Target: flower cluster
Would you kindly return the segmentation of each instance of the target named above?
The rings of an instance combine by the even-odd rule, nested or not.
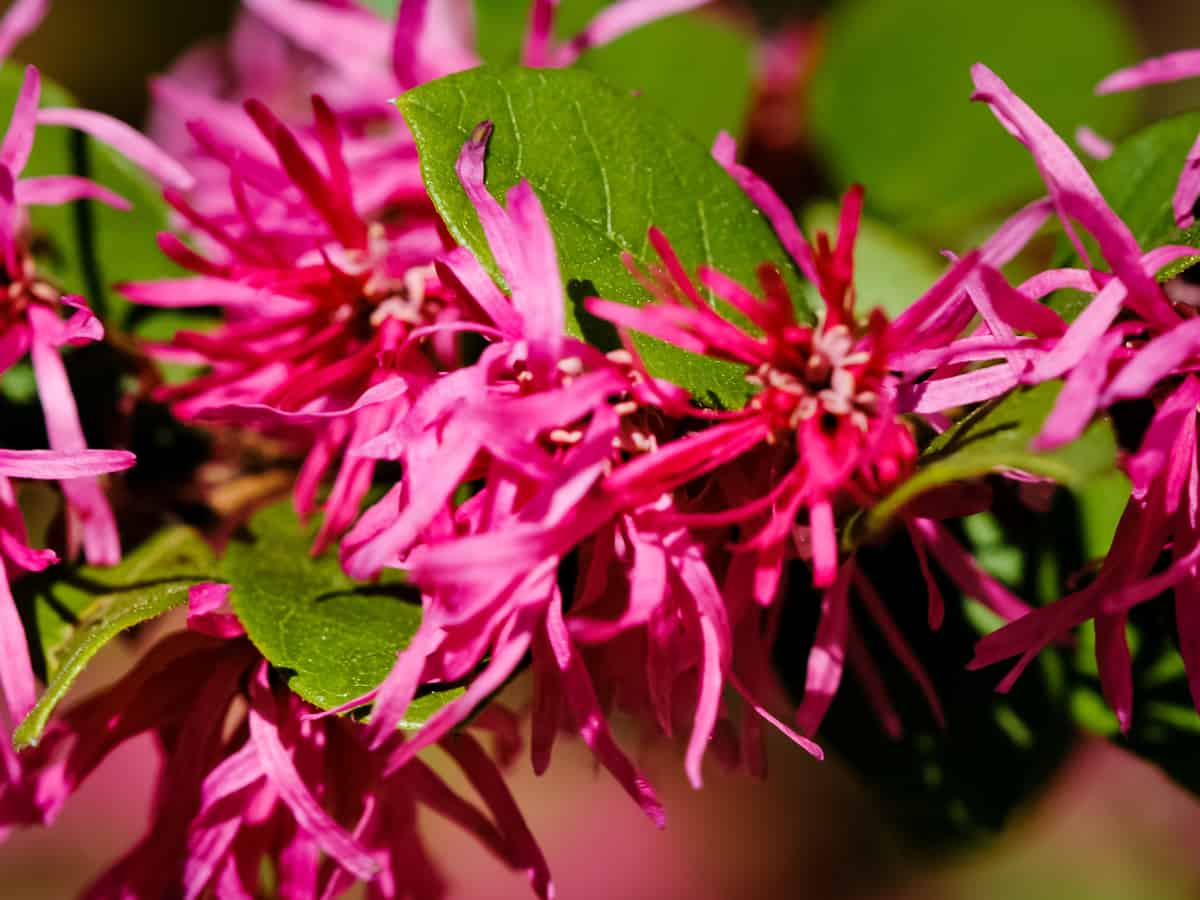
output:
[[[152,141],[95,112],[39,109],[39,73],[30,67],[0,149],[0,373],[30,356],[51,449],[0,450],[0,682],[9,718],[23,718],[38,699],[28,645],[8,579],[55,563],[55,552],[31,548],[11,478],[54,479],[65,494],[67,552],[101,565],[119,561],[118,527],[99,477],[134,465],[131,453],[87,449],[62,354],[67,347],[105,338],[101,322],[39,270],[26,208],[86,199],[122,206],[122,198],[76,175],[24,178],[36,125],[71,126],[110,144],[163,183],[177,230],[160,235],[161,252],[188,274],[119,285],[142,308],[219,311],[221,324],[144,345],[150,356],[202,369],[157,391],[179,420],[269,436],[297,463],[291,496],[301,518],[323,512],[312,554],[334,553],[346,575],[363,582],[402,569],[421,598],[421,619],[384,681],[338,710],[317,711],[295,695],[227,606],[233,586],[209,581],[191,587],[187,630],[163,637],[118,682],[70,706],[22,756],[0,748],[0,830],[52,822],[72,793],[119,744],[152,734],[164,758],[146,836],[90,888],[90,897],[257,896],[268,870],[280,897],[334,897],[362,880],[373,898],[442,896],[447,887],[416,834],[419,807],[451,820],[550,898],[550,870],[501,776],[521,745],[517,716],[493,699],[524,669],[530,671],[529,750],[534,771],[545,772],[560,733],[574,733],[657,826],[667,813],[609,721],[619,712],[655,736],[685,739],[684,772],[699,788],[706,757],[762,774],[766,725],[820,759],[816,737],[848,670],[859,682],[884,732],[898,738],[906,727],[874,649],[884,645],[942,724],[943,698],[901,624],[900,605],[862,558],[861,516],[920,472],[923,447],[988,402],[1058,379],[1064,384],[1033,448],[1048,451],[1075,440],[1104,411],[1131,400],[1152,406],[1144,431],[1119,461],[1134,487],[1110,553],[1088,584],[1036,610],[976,562],[954,521],[991,509],[996,485],[1039,488],[1035,475],[1011,468],[915,494],[892,515],[893,533],[922,576],[919,613],[936,632],[946,619],[948,586],[1009,622],[978,643],[975,667],[1019,656],[1005,689],[1039,652],[1093,618],[1101,685],[1123,728],[1131,722],[1133,695],[1125,627],[1129,609],[1173,589],[1183,658],[1200,707],[1200,443],[1200,330],[1194,286],[1157,280],[1163,269],[1197,255],[1194,246],[1141,247],[1061,137],[984,65],[973,69],[977,98],[1030,152],[1048,194],[1019,210],[894,317],[860,306],[855,268],[865,189],[845,192],[835,234],[805,235],[781,195],[739,160],[735,138],[723,133],[712,148],[715,176],[730,178],[764,218],[822,308],[812,315],[778,265],[764,262],[750,286],[709,264],[688,268],[666,230],[650,227],[641,252],[621,258],[644,303],[587,297],[582,308],[617,334],[603,350],[570,328],[556,235],[537,188],[521,179],[501,199],[489,190],[488,147],[504,123],[476,122],[454,169],[491,253],[486,260],[453,239],[423,183],[415,140],[387,98],[479,63],[468,2],[403,0],[392,23],[350,1],[246,0],[228,44],[199,47],[153,84]],[[534,0],[521,56],[526,67],[559,67],[645,23],[701,5],[695,0],[623,0],[605,8],[572,40],[557,41],[553,0]],[[702,403],[640,356],[646,337],[740,371],[750,400],[735,410]],[[1014,285],[1005,271],[1056,216],[1078,254],[1078,266],[1045,269]],[[790,694],[773,663],[785,613],[812,604],[816,634],[800,655],[803,689]],[[1103,91],[1200,74],[1195,51],[1153,61],[1105,80]],[[1200,143],[1182,172],[1173,210],[1181,227],[1192,224],[1200,180]],[[0,23],[0,56],[42,16],[43,2],[19,0]],[[483,806],[457,795],[421,755],[437,746],[459,767]],[[401,730],[417,697],[450,686],[460,688],[415,731]],[[1061,289],[1084,292],[1085,308],[1070,321],[1043,301]],[[796,79],[781,42],[771,57],[780,82]]]

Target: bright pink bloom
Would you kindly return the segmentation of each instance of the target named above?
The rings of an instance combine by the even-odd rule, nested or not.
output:
[[[646,440],[645,422],[661,402],[683,402],[677,390],[644,377],[630,356],[607,355],[565,334],[563,290],[552,237],[537,198],[525,182],[511,190],[505,211],[483,186],[483,158],[490,126],[484,125],[464,149],[458,169],[512,293],[511,300],[500,293],[469,252],[455,249],[441,261],[491,323],[476,328],[493,341],[474,365],[444,374],[417,399],[403,425],[362,449],[404,462],[404,479],[353,528],[342,546],[348,572],[367,578],[386,565],[406,565],[418,583],[429,587],[421,628],[376,696],[372,727],[378,738],[389,734],[422,682],[459,680],[487,661],[464,695],[440,710],[406,748],[409,754],[441,738],[510,677],[531,647],[553,646],[553,664],[544,674],[555,682],[556,700],[601,760],[656,820],[662,815],[652,791],[612,741],[586,671],[562,623],[562,598],[555,573],[563,557],[607,516],[588,497],[620,448]],[[468,501],[454,503],[464,485],[482,479],[483,485]]]
[[[404,202],[423,192],[413,140],[391,100],[408,88],[479,65],[471,0],[402,0],[394,24],[357,4],[311,0],[246,0],[226,46],[203,45],[184,55],[168,75],[155,80],[151,89],[156,101],[149,132],[173,153],[188,161],[200,183],[189,199],[209,215],[236,214],[224,167],[214,164],[205,145],[216,139],[250,157],[263,158],[270,152],[241,116],[239,105],[249,98],[260,100],[290,125],[305,125],[307,97],[317,93],[327,100],[347,134],[347,150],[362,214],[383,219],[386,202]],[[576,37],[561,46],[551,38],[558,5],[554,0],[540,0],[532,5],[523,61],[530,66],[564,66],[589,48],[611,41],[648,22],[702,5],[707,0],[622,0],[600,11]],[[194,120],[204,121],[209,137],[195,134]]]
[[[276,158],[252,161],[213,144],[211,151],[225,162],[238,208],[237,218],[224,222],[202,214],[174,192],[167,199],[218,247],[213,256],[202,256],[168,234],[160,242],[165,253],[197,274],[192,278],[124,285],[126,295],[148,305],[181,307],[222,305],[228,321],[213,333],[179,332],[163,356],[210,364],[210,373],[162,392],[181,418],[228,421],[295,435],[308,454],[294,491],[300,513],[311,513],[322,476],[346,450],[376,435],[407,410],[416,385],[433,377],[439,362],[453,363],[454,344],[436,340],[427,353],[406,341],[413,331],[454,316],[431,261],[445,246],[435,214],[423,194],[398,211],[394,224],[370,223],[360,213],[340,128],[326,102],[313,99],[318,159],[306,149],[296,134],[259,103],[247,102],[247,113]],[[359,456],[342,458],[316,547],[322,548],[354,518],[371,481],[375,463]]]
[[[364,728],[349,719],[318,717],[278,681],[247,640],[186,633],[161,640],[116,684],[72,707],[52,723],[42,741],[22,755],[23,776],[0,790],[0,827],[52,822],[71,793],[119,744],[146,732],[157,735],[165,756],[147,832],[141,841],[99,879],[84,896],[256,896],[264,860],[276,865],[278,895],[289,900],[337,896],[363,880],[370,898],[443,897],[445,884],[424,849],[416,829],[416,812],[422,805],[470,832],[486,849],[511,866],[527,872],[534,891],[543,898],[554,896],[546,865],[495,765],[473,736],[464,731],[444,739],[440,746],[455,761],[485,804],[482,810],[456,795],[421,759],[395,764],[405,738],[396,732],[377,751],[367,748]],[[192,617],[211,615],[212,599],[225,594],[219,585],[201,585],[192,592]]]
[[[1174,588],[1181,644],[1194,698],[1200,701],[1200,622],[1195,610],[1196,592],[1200,585],[1200,490],[1197,486],[1196,414],[1200,391],[1194,373],[1200,365],[1200,321],[1187,303],[1172,303],[1174,292],[1163,290],[1153,276],[1168,263],[1194,255],[1194,248],[1166,246],[1143,253],[1126,227],[1104,201],[1083,168],[1057,136],[993,74],[979,66],[975,72],[979,94],[1033,154],[1069,231],[1069,218],[1077,220],[1098,239],[1113,273],[1060,271],[1044,281],[1091,292],[1095,298],[1024,376],[1028,381],[1065,375],[1065,385],[1034,446],[1052,448],[1078,437],[1098,412],[1120,401],[1150,399],[1158,409],[1137,450],[1122,461],[1134,488],[1110,551],[1092,583],[1048,606],[1031,612],[980,641],[973,665],[982,666],[1016,655],[1021,659],[1000,686],[1006,690],[1040,650],[1084,621],[1095,618],[1097,659],[1103,690],[1123,729],[1130,726],[1133,700],[1129,649],[1124,638],[1129,608]],[[1157,569],[1164,547],[1170,547],[1171,563],[1165,572]],[[1152,65],[1145,70],[1148,78],[1163,68]]]
[[[700,514],[676,514],[674,520],[698,528],[736,525],[741,529],[730,569],[746,581],[724,590],[730,607],[738,596],[753,597],[764,609],[775,605],[785,561],[798,556],[809,561],[816,586],[827,588],[817,640],[810,655],[808,686],[797,720],[808,734],[817,729],[848,660],[857,670],[890,732],[900,728],[849,613],[849,598],[859,596],[867,614],[925,693],[937,719],[942,714],[929,680],[854,559],[839,564],[836,524],[838,510],[870,504],[910,474],[917,447],[899,412],[930,413],[994,396],[1017,385],[1031,355],[1046,350],[1048,340],[1066,330],[1062,319],[1036,302],[1041,286],[1011,288],[996,269],[1016,255],[1046,218],[1049,206],[1039,203],[1018,214],[978,251],[960,261],[892,325],[877,311],[863,324],[853,310],[853,247],[862,197],[856,188],[846,197],[836,245],[820,234],[815,248],[806,241],[780,199],[761,179],[734,161],[732,141],[720,139],[715,154],[764,212],[799,267],[817,286],[827,308],[816,327],[797,322],[791,300],[773,268],[760,271],[761,300],[717,271],[701,268],[698,283],[744,315],[757,330],[750,332],[718,316],[693,284],[661,234],[650,233],[663,264],[640,278],[660,303],[640,308],[593,300],[589,308],[623,327],[634,327],[692,351],[743,364],[759,391],[742,411],[697,415],[709,420],[708,427],[673,440],[615,470],[603,487],[626,500],[694,484],[693,493],[712,496],[712,485],[724,485],[725,497]],[[929,587],[931,628],[940,627],[943,606],[927,560],[931,555],[963,591],[1012,617],[1026,611],[1024,604],[979,570],[937,519],[964,513],[925,505],[902,512]],[[963,364],[994,359],[1006,363],[962,375]],[[750,490],[764,472],[774,473],[768,492]],[[983,319],[974,335],[960,337],[976,319]],[[1014,327],[1034,333],[1032,338],[1017,338]]]
[[[211,365],[211,372],[164,394],[182,418],[232,421],[293,436],[307,454],[294,494],[298,510],[311,513],[324,473],[339,465],[317,548],[325,547],[353,519],[375,469],[371,458],[344,454],[401,423],[421,389],[438,371],[458,364],[453,327],[427,342],[406,344],[413,330],[478,317],[476,308],[458,309],[432,265],[448,245],[421,179],[415,145],[388,98],[413,85],[477,64],[469,4],[458,0],[405,0],[393,30],[367,10],[296,0],[251,0],[230,48],[231,99],[262,92],[283,110],[278,117],[260,100],[246,102],[246,115],[222,93],[224,61],[209,53],[186,60],[179,76],[157,82],[160,132],[177,147],[185,146],[201,181],[188,197],[168,195],[188,229],[207,251],[202,257],[171,236],[162,238],[163,249],[196,277],[125,287],[131,299],[151,305],[225,307],[227,324],[212,334],[181,333],[162,357]],[[695,0],[634,0],[606,9],[570,48],[550,50],[540,29],[553,25],[554,4],[537,4],[531,17],[531,42],[548,53],[542,64],[562,64],[584,47],[613,37],[652,18],[697,5]],[[315,98],[313,123],[289,128],[283,121],[297,119],[295,96],[319,88],[329,99]],[[265,25],[288,40],[261,42]]]

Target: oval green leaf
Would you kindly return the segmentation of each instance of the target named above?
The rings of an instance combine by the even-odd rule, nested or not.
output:
[[[640,93],[696,138],[708,145],[722,129],[740,135],[747,121],[751,101],[754,47],[750,34],[736,22],[723,21],[703,12],[671,16],[645,25],[610,43],[587,50],[575,64],[609,80],[615,86]],[[491,65],[510,65],[518,63],[527,28],[530,3],[520,0],[476,0],[477,26],[481,55]],[[578,33],[594,15],[611,4],[611,0],[579,0],[561,5],[556,22],[557,37],[565,40]],[[704,59],[704,70],[698,73],[694,61]]]
[[[591,73],[575,70],[533,70],[480,68],[428,84],[402,95],[398,102],[417,140],[427,190],[453,236],[496,272],[475,213],[454,173],[455,160],[474,127],[485,119],[496,123],[487,160],[487,187],[498,197],[523,178],[530,182],[543,203],[555,237],[567,292],[568,328],[602,347],[610,344],[616,335],[582,311],[581,301],[592,294],[640,306],[650,299],[620,262],[625,251],[643,265],[654,259],[646,234],[652,224],[666,232],[688,270],[706,263],[751,286],[759,263],[773,262],[791,282],[798,303],[803,303],[796,270],[763,216],[709,155],[708,149],[661,115],[644,99],[615,89]],[[750,393],[739,367],[692,355],[662,342],[636,336],[638,346],[652,372],[691,390],[701,401],[739,407]]]
[[[1049,452],[1037,452],[1029,446],[1052,409],[1062,383],[1052,382],[1017,391],[981,407],[935,438],[922,453],[917,472],[865,515],[865,533],[877,533],[905,505],[926,491],[955,482],[976,478],[1001,470],[1017,470],[1050,479],[1065,487],[1081,487],[1114,471],[1117,449],[1115,436],[1107,419],[1097,420],[1075,441]]]
[[[392,669],[398,652],[406,647],[421,622],[420,598],[399,573],[389,571],[378,584],[363,584],[346,577],[334,552],[315,558],[309,552],[319,523],[300,524],[288,501],[264,509],[253,518],[246,534],[231,541],[221,561],[221,579],[232,585],[231,602],[250,639],[271,664],[287,679],[289,687],[304,699],[325,710],[346,705],[378,686]],[[401,727],[417,728],[442,705],[462,691],[456,688],[425,694],[414,703]]]
[[[872,207],[906,230],[940,234],[1036,195],[1042,190],[1036,169],[1026,152],[981,104],[967,102],[971,92],[970,65],[982,60],[1063,134],[1071,136],[1079,125],[1090,125],[1102,134],[1120,135],[1133,124],[1136,100],[1132,94],[1097,98],[1092,89],[1105,75],[1137,59],[1130,28],[1110,0],[1016,0],[1006,3],[978,3],[959,0],[853,0],[841,5],[829,23],[825,52],[814,75],[809,115],[817,146],[840,183],[863,182]]]

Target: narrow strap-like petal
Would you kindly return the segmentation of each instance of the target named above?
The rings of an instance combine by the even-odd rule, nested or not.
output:
[[[0,477],[55,480],[92,476],[125,470],[133,466],[136,461],[135,455],[127,451],[86,449],[73,451],[39,450],[20,451],[0,449]]]
[[[53,108],[38,110],[37,120],[40,124],[65,126],[79,130],[112,147],[166,186],[187,192],[194,186],[195,180],[185,167],[139,132],[123,122],[101,113],[88,110],[69,108]]]
[[[18,204],[25,206],[32,205],[61,205],[82,199],[96,200],[116,209],[128,212],[132,207],[129,201],[105,187],[85,178],[67,175],[57,175],[21,179],[16,183],[15,196]]]
[[[639,27],[655,20],[705,5],[710,0],[620,0],[605,7],[563,48],[554,56],[554,65],[569,66],[583,52],[592,47],[606,44]]]
[[[849,614],[849,591],[857,565],[852,560],[843,564],[834,583],[823,594],[818,628],[808,659],[803,699],[796,713],[796,720],[799,730],[806,735],[812,735],[819,727],[839,687],[844,669],[850,619]]]
[[[1105,78],[1096,88],[1097,94],[1104,94],[1137,89],[1151,85],[1180,80],[1200,76],[1200,50],[1183,50],[1148,59],[1142,62],[1115,72]]]
[[[264,773],[302,826],[312,834],[324,850],[342,866],[363,880],[370,880],[379,869],[369,851],[364,848],[322,808],[301,776],[280,737],[278,724],[279,704],[267,682],[268,676],[265,664],[251,683],[251,700],[249,719],[251,740],[258,753]]]
[[[0,21],[0,60],[8,58],[17,44],[38,27],[47,14],[49,7],[49,0],[16,0],[9,7]]]
[[[40,74],[36,67],[28,65],[11,117],[9,127],[0,146],[0,164],[14,176],[18,175],[24,170],[33,146],[37,121],[37,111],[40,95]]]

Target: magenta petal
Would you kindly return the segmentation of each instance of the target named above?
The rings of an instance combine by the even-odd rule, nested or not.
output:
[[[1122,69],[1106,77],[1096,88],[1097,94],[1104,94],[1132,90],[1151,85],[1200,76],[1200,50],[1182,50],[1146,60],[1133,66]]]
[[[1104,138],[1092,129],[1082,125],[1076,132],[1076,142],[1082,151],[1096,160],[1105,160],[1113,154],[1114,146],[1112,142]]]
[[[81,297],[66,295],[60,300],[65,306],[76,309],[69,319],[60,323],[61,330],[58,339],[58,346],[78,346],[103,339],[104,335],[103,325],[86,305]]]
[[[278,721],[279,705],[267,681],[268,675],[265,663],[251,683],[251,702],[249,720],[251,741],[258,753],[265,774],[302,827],[313,835],[324,850],[342,866],[362,880],[370,880],[378,871],[379,867],[370,854],[322,808],[297,770],[290,754],[281,740]]]
[[[803,699],[796,715],[797,726],[802,733],[811,735],[817,730],[839,687],[843,673],[850,625],[849,600],[850,585],[856,570],[855,562],[849,561],[842,566],[833,585],[824,592],[821,607],[820,619],[815,639],[809,654]]]
[[[457,247],[440,257],[437,262],[449,270],[501,332],[513,338],[522,334],[522,321],[509,298],[505,297],[470,251],[462,247]]]
[[[390,30],[379,16],[354,7],[338,9],[335,5],[297,0],[246,0],[245,6],[296,44],[328,63],[360,78],[369,78],[379,65],[388,59],[390,48]],[[409,6],[414,0],[405,0],[403,6]],[[389,98],[381,96],[381,101]]]
[[[477,66],[480,61],[474,50],[475,45],[473,8],[468,0],[401,0],[397,14],[392,51],[392,64],[395,77],[401,88],[408,89],[440,77]]]
[[[1053,213],[1054,205],[1050,199],[1044,198],[1029,204],[1014,214],[1001,225],[980,249],[982,262],[996,268],[1002,267],[1013,260],[1028,244]]]
[[[511,865],[525,871],[537,896],[546,900],[554,898],[554,889],[546,860],[499,771],[476,740],[469,733],[463,732],[443,738],[441,745],[453,757],[494,816],[497,824],[507,840]]]
[[[22,720],[36,702],[36,684],[32,669],[24,628],[9,586],[2,559],[0,559],[0,685],[9,714],[17,721]]]
[[[621,0],[605,7],[554,57],[554,64],[561,66],[570,65],[583,52],[589,48],[608,43],[645,24],[667,16],[697,8],[706,4],[710,0]]]
[[[519,236],[523,259],[523,291],[517,291],[514,286],[513,300],[525,322],[525,335],[531,339],[553,340],[565,333],[565,293],[563,289],[554,239],[541,204],[528,182],[522,181],[509,191],[507,196],[508,214],[514,230]]]
[[[444,638],[444,632],[433,624],[423,623],[399,655],[391,671],[376,690],[368,733],[372,746],[377,748],[390,738],[399,726],[420,685],[426,659],[441,643]]]
[[[1126,636],[1127,617],[1123,615],[1102,615],[1095,618],[1096,643],[1095,654],[1103,695],[1116,714],[1121,732],[1127,732],[1132,722],[1133,689],[1132,676],[1132,659]]]
[[[1145,434],[1137,451],[1129,457],[1125,465],[1136,494],[1144,496],[1152,484],[1167,467],[1177,436],[1186,417],[1195,417],[1200,399],[1200,380],[1193,376],[1188,376],[1180,386],[1166,399],[1161,403]]]
[[[913,517],[907,521],[910,533],[915,542],[918,537],[958,588],[966,595],[980,602],[1006,619],[1018,619],[1030,612],[1030,607],[1013,594],[998,581],[983,571],[976,560],[954,537],[946,527],[931,519]]]
[[[1106,405],[1120,400],[1147,396],[1159,381],[1172,374],[1186,362],[1190,361],[1200,349],[1200,319],[1193,319],[1181,325],[1155,337],[1144,345],[1113,379],[1104,394],[1104,401]]]
[[[1029,383],[1036,383],[1060,376],[1079,363],[1096,345],[1112,324],[1121,310],[1127,292],[1124,283],[1114,278],[1095,297],[1069,327],[1056,346],[1036,363],[1024,379]]]
[[[987,102],[997,117],[1031,152],[1058,210],[1064,226],[1083,259],[1089,259],[1086,250],[1075,233],[1070,220],[1075,219],[1094,236],[1113,271],[1128,287],[1131,305],[1151,319],[1168,322],[1175,319],[1164,299],[1158,285],[1144,270],[1137,242],[1129,228],[1110,208],[1089,174],[1062,139],[1022,100],[1000,79],[984,65],[978,63],[971,69],[977,91],[973,97]]]
[[[15,188],[16,201],[21,205],[60,205],[83,199],[93,199],[119,210],[127,211],[132,208],[130,203],[121,196],[102,186],[82,177],[65,175],[25,178],[18,181]]]
[[[1019,383],[1019,377],[1009,366],[997,365],[959,375],[904,385],[897,397],[897,409],[902,412],[931,413],[979,402],[1005,394]]]
[[[562,657],[558,662],[563,683],[564,703],[582,739],[628,794],[657,827],[665,827],[665,812],[651,784],[634,766],[612,737],[586,667],[571,643],[563,623],[560,602],[553,602],[546,616],[546,629],[551,645],[558,644]]]
[[[232,590],[232,585],[210,582],[193,585],[188,592],[188,628],[193,631],[221,638],[235,638],[245,635],[244,628],[233,613],[229,604],[229,597]]]
[[[185,900],[195,900],[202,895],[216,875],[240,829],[253,797],[246,796],[248,788],[265,775],[255,745],[249,741],[237,752],[227,757],[207,775],[202,786],[200,812],[191,824],[182,880]]]
[[[1104,335],[1081,362],[1070,372],[1050,414],[1043,424],[1040,432],[1031,445],[1035,450],[1046,451],[1064,445],[1080,436],[1102,404],[1101,395],[1112,357],[1122,346],[1125,336],[1119,329]]]
[[[780,241],[806,277],[812,284],[819,285],[821,280],[811,247],[801,232],[793,215],[780,197],[765,181],[750,170],[736,162],[736,142],[729,134],[722,132],[716,140],[712,153],[714,159],[724,167],[756,206],[766,215]]]
[[[139,132],[128,125],[104,114],[88,110],[69,108],[39,109],[36,120],[41,124],[66,126],[79,130],[112,147],[165,185],[183,191],[188,191],[194,186],[195,180],[188,170]]]
[[[76,453],[87,450],[76,404],[62,360],[55,351],[39,340],[34,340],[31,352],[42,408],[51,445],[55,450]],[[83,476],[62,480],[62,486],[68,502],[69,526],[81,529],[86,556],[92,564],[111,565],[120,560],[120,543],[113,514],[95,476]],[[30,313],[45,313],[47,321],[59,322],[57,317],[47,311],[34,309]]]
[[[281,424],[294,425],[316,425],[349,416],[395,400],[408,393],[408,384],[403,378],[389,378],[369,388],[351,406],[333,409],[302,409],[293,411],[283,410],[263,404],[221,403],[200,410],[195,417],[196,421],[223,422],[264,427]]]
[[[854,581],[865,608],[893,653],[907,671],[922,694],[936,723],[944,729],[946,722],[945,713],[933,682],[917,654],[905,638],[903,632],[890,614],[886,604],[873,584],[861,572],[857,572]],[[920,541],[913,541],[919,552]]]
[[[40,75],[36,67],[28,65],[12,114],[9,127],[0,146],[0,164],[15,176],[24,170],[33,147],[38,103],[40,95]]]
[[[264,304],[273,304],[281,300],[289,304],[298,303],[290,298],[281,298],[264,289],[220,278],[201,276],[145,282],[129,282],[118,285],[120,293],[137,303],[158,307],[177,308],[218,305],[230,307],[245,306],[260,307]]]
[[[17,44],[36,29],[45,17],[49,8],[49,0],[16,0],[9,6],[0,22],[0,60],[8,58]]]
[[[724,681],[723,675],[729,664],[731,653],[730,627],[723,597],[709,569],[700,556],[698,546],[686,549],[677,562],[680,578],[695,600],[701,635],[702,660],[699,672],[699,689],[692,733],[685,756],[685,770],[693,787],[697,789],[702,787],[701,767],[704,754],[712,738],[719,713]]]
[[[1188,154],[1173,198],[1173,208],[1177,224],[1181,227],[1190,227],[1195,221],[1193,210],[1200,195],[1200,137],[1198,137]]]
[[[68,479],[98,475],[128,469],[136,463],[135,455],[126,451],[94,450],[65,451],[47,450],[16,451],[0,449],[0,477],[7,477],[50,480]]]

